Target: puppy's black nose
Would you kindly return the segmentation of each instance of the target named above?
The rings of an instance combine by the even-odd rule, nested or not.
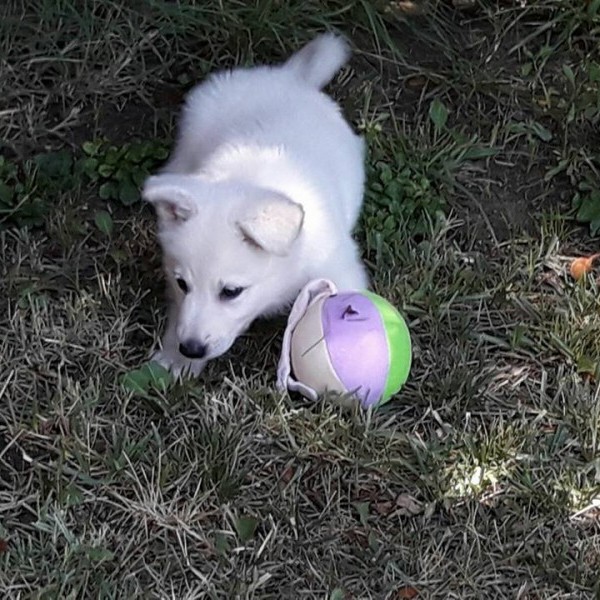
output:
[[[184,356],[191,359],[201,359],[206,355],[207,351],[207,346],[198,341],[194,340],[188,340],[179,344],[179,352]]]

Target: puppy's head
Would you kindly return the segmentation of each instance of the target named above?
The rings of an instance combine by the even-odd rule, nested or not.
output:
[[[276,306],[279,300],[281,282],[290,266],[287,260],[302,229],[304,215],[302,207],[285,196],[273,191],[241,184],[208,181],[196,176],[173,174],[165,174],[148,178],[142,196],[155,206],[159,221],[159,231],[167,277],[178,307],[177,334],[180,352],[189,358],[213,358],[224,353],[256,317]]]

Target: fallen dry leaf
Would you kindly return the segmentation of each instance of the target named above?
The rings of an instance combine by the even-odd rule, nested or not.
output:
[[[423,504],[408,494],[400,494],[395,501],[390,501],[375,503],[374,508],[380,515],[387,516],[393,513],[403,516],[411,516],[421,513],[423,509]]]
[[[8,542],[5,540],[1,538],[0,539],[0,554],[8,551]]]
[[[583,278],[587,274],[591,272],[594,266],[594,261],[600,257],[600,253],[597,253],[588,257],[580,257],[573,260],[570,266],[570,274],[574,279],[579,280]]]
[[[428,81],[426,77],[421,75],[415,75],[407,78],[405,82],[406,87],[413,89],[420,90],[426,85]]]
[[[422,503],[418,501],[413,497],[407,494],[400,494],[396,499],[395,505],[397,510],[399,511],[399,514],[408,516],[413,515],[419,514],[423,509]]]
[[[396,591],[395,600],[411,600],[417,597],[418,591],[414,587],[410,586],[405,586]]]
[[[425,9],[425,3],[411,0],[398,0],[390,2],[386,7],[384,11],[397,15],[395,16],[406,15],[418,15],[423,13]]]
[[[289,483],[294,475],[294,470],[291,465],[288,465],[284,470],[281,475],[281,479],[285,484]]]

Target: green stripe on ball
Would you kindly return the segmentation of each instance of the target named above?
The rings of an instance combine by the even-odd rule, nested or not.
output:
[[[374,303],[381,316],[386,334],[390,359],[390,366],[383,394],[378,407],[388,402],[394,394],[398,392],[407,381],[410,371],[412,359],[412,348],[409,330],[403,317],[393,305],[381,296],[369,291],[364,291],[365,295]]]

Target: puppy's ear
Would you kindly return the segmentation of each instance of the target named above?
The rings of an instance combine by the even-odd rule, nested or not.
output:
[[[142,191],[142,198],[154,205],[158,216],[162,223],[176,224],[187,220],[196,212],[197,208],[198,183],[191,176],[172,174],[163,174],[148,178]]]
[[[271,191],[265,190],[238,219],[237,225],[245,237],[253,244],[268,252],[281,256],[285,256],[301,231],[304,219],[304,211],[301,205],[297,204],[284,195]]]

